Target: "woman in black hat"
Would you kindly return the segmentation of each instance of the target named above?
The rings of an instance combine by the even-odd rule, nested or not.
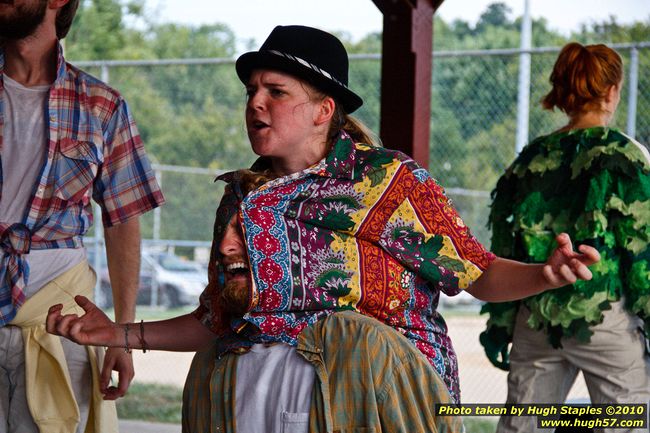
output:
[[[436,417],[433,404],[460,401],[456,360],[444,321],[436,310],[440,290],[452,295],[465,289],[479,298],[492,301],[516,299],[591,276],[586,266],[599,260],[595,250],[584,246],[575,254],[567,235],[558,236],[558,246],[545,265],[528,265],[497,258],[476,241],[449,202],[440,186],[407,155],[374,145],[370,135],[350,114],[362,105],[362,99],[348,88],[348,56],[341,42],[329,33],[303,26],[277,26],[259,50],[240,56],[235,67],[247,90],[246,124],[252,148],[260,157],[251,170],[269,180],[247,192],[248,175],[237,173],[222,177],[229,185],[217,212],[209,284],[201,298],[201,305],[182,325],[201,323],[217,335],[214,346],[196,356],[185,388],[184,423],[186,431],[205,431],[214,428],[230,431],[278,431],[291,425],[312,431],[329,431],[359,427],[389,431],[458,431],[458,419]],[[237,228],[241,233],[248,257],[234,264],[226,261],[221,241]],[[79,340],[84,318],[60,318],[53,310],[48,329]],[[156,342],[149,347],[163,349],[177,337],[164,334],[161,325],[145,324],[139,330]],[[138,349],[145,343],[120,328],[100,344],[119,344],[121,337]],[[221,282],[244,277],[248,282],[237,296],[231,296]],[[204,330],[186,338],[201,344]]]

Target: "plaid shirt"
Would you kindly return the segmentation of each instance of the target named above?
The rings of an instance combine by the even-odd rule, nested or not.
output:
[[[82,236],[87,232],[93,221],[91,197],[101,206],[103,226],[110,227],[161,205],[164,199],[151,168],[138,132],[125,101],[117,92],[98,80],[65,62],[61,47],[58,45],[57,72],[56,79],[50,88],[46,116],[48,124],[47,157],[41,169],[28,210],[20,223],[0,221],[0,246],[6,254],[0,267],[0,326],[9,323],[25,299],[23,291],[29,272],[24,256],[32,249],[73,248],[82,246]],[[0,50],[0,156],[3,148],[3,135],[4,53]],[[5,172],[0,172],[0,201],[3,176],[21,175],[5,168]]]
[[[371,318],[349,311],[344,311],[332,315],[303,330],[298,338],[296,351],[315,368],[317,378],[314,383],[309,416],[309,432],[318,433],[345,432],[393,432],[460,433],[465,431],[461,418],[456,416],[441,416],[436,414],[436,405],[455,403],[439,375],[407,339],[391,328]],[[236,411],[238,405],[247,403],[235,401],[237,374],[237,354],[231,353],[219,357],[216,343],[195,355],[185,383],[182,416],[183,432],[232,433],[237,431]]]

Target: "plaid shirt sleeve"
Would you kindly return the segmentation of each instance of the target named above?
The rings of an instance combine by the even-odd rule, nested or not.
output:
[[[102,218],[104,225],[108,227],[124,222],[132,217],[140,215],[163,204],[165,201],[150,164],[136,126],[125,101],[119,96],[114,111],[110,117],[104,129],[104,160],[95,181],[93,197],[100,205],[102,209]]]

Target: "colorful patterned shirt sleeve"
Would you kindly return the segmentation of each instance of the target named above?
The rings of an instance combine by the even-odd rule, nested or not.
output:
[[[418,167],[413,161],[399,164],[395,175],[376,207],[380,208],[385,202],[393,212],[383,225],[379,242],[383,248],[407,267],[449,295],[453,295],[466,288],[481,275],[495,257],[481,245],[466,226],[441,187],[424,169]],[[392,197],[396,199],[395,203],[388,204]]]

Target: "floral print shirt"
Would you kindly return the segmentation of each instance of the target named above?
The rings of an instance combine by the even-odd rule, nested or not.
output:
[[[480,276],[494,258],[471,234],[438,184],[410,158],[399,152],[354,142],[343,132],[326,159],[304,171],[268,182],[244,198],[238,209],[248,250],[252,279],[251,306],[246,314],[227,323],[225,332],[213,291],[219,288],[209,286],[196,313],[197,317],[235,346],[251,342],[283,342],[294,346],[301,330],[334,311],[352,310],[374,317],[398,330],[417,346],[444,379],[453,397],[459,399],[456,357],[449,339],[445,322],[436,310],[440,291],[453,296],[466,288]]]

